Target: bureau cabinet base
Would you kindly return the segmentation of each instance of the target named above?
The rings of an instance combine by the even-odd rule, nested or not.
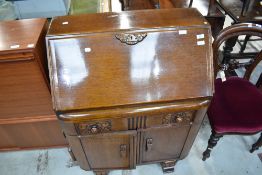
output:
[[[68,153],[69,153],[72,160],[72,161],[76,161],[76,159],[72,151],[71,147],[68,148]]]
[[[88,171],[93,171],[97,174],[106,174],[106,171],[117,169],[133,169],[138,165],[154,163],[160,163],[164,173],[169,173],[174,172],[174,167],[177,161],[183,159],[189,151],[206,112],[206,108],[203,109],[180,112],[173,112],[157,114],[153,114],[144,119],[140,118],[134,121],[129,118],[111,119],[84,121],[79,123],[63,122],[62,123],[63,130],[72,150],[71,154],[72,159],[76,159],[81,168]],[[123,131],[117,131],[116,123],[123,123],[125,124],[120,126],[129,126]],[[93,128],[97,128],[98,133],[92,134],[89,131]],[[144,126],[144,128],[137,128],[133,127],[136,122],[138,126]],[[102,129],[106,126],[110,126],[107,131]],[[117,122],[114,120],[121,120]]]

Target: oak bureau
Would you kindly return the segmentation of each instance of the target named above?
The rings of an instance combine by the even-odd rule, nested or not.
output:
[[[1,139],[0,144],[0,151],[5,150],[15,150],[48,147],[67,146],[67,143],[62,134],[58,121],[52,108],[52,105],[48,75],[45,44],[45,35],[47,31],[48,24],[46,19],[25,19],[27,20],[8,21],[0,22],[0,108],[0,135]]]
[[[91,14],[76,16],[57,17],[52,20],[47,36],[48,55],[53,105],[71,149],[71,156],[75,159],[83,170],[92,170],[99,174],[105,174],[112,169],[133,169],[139,164],[146,164],[160,161],[164,172],[171,172],[177,160],[182,159],[187,155],[192,145],[200,126],[213,93],[213,68],[210,27],[206,21],[196,9],[168,9],[166,10],[146,10],[115,13]]]

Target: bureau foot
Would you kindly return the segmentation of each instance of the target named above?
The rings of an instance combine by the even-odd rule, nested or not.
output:
[[[170,173],[174,172],[174,167],[177,161],[178,160],[173,160],[171,161],[161,162],[161,166],[162,166],[163,173]]]
[[[94,171],[95,175],[108,175],[109,173],[109,171]]]
[[[68,151],[69,153],[72,160],[72,161],[76,161],[76,159],[73,153],[71,148],[69,146]]]

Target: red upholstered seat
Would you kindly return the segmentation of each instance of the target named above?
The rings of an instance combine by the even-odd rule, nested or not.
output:
[[[252,133],[257,132],[262,130],[262,93],[253,84],[246,80],[238,77],[229,77],[224,83],[220,78],[215,81],[215,92],[214,96],[207,113],[209,118],[212,129],[217,133]]]

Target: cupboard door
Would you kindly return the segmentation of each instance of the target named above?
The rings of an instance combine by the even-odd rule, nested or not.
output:
[[[153,162],[157,162],[167,160],[180,158],[179,157],[182,150],[188,134],[190,127],[189,125],[186,126],[174,126],[168,127],[154,128],[146,129],[141,132],[141,139],[140,156],[141,163]]]
[[[82,136],[80,137],[84,151],[88,160],[91,169],[122,169],[133,168],[135,167],[136,153],[136,139],[137,131],[129,131],[127,132],[109,133],[96,135]]]

